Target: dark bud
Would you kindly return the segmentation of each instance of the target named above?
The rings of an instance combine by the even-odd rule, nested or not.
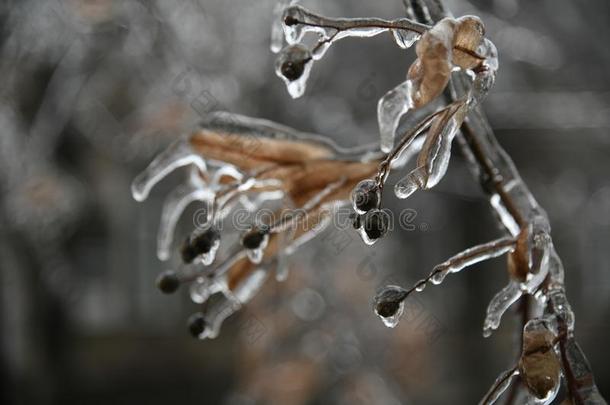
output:
[[[364,222],[363,227],[365,232],[369,239],[374,240],[378,239],[382,237],[387,233],[389,226],[390,220],[389,215],[387,212],[380,210],[374,210],[368,212],[364,217]]]
[[[400,309],[400,306],[407,296],[407,291],[401,287],[395,286],[387,286],[375,296],[375,312],[380,316],[384,318],[395,316]]]
[[[177,275],[174,271],[169,270],[162,273],[158,276],[156,280],[156,284],[160,291],[166,294],[170,294],[174,292],[178,289],[180,285],[180,281]]]
[[[204,254],[210,252],[215,243],[220,240],[220,234],[218,230],[214,227],[210,227],[201,233],[196,235],[192,239],[191,245],[195,248],[197,254]]]
[[[294,81],[300,78],[304,72],[305,66],[305,61],[299,61],[295,62],[291,61],[287,61],[281,64],[281,72],[284,77],[290,81]]]
[[[276,62],[276,73],[285,79],[290,82],[295,81],[302,77],[306,69],[308,64],[312,62],[312,57],[310,51],[305,46],[298,44],[287,46],[282,50]]]
[[[198,338],[205,330],[206,326],[206,322],[203,313],[195,313],[189,317],[188,322],[188,327],[189,331],[193,337]]]
[[[367,179],[358,183],[352,192],[352,203],[354,208],[358,213],[363,214],[379,206],[380,198],[380,191],[376,182],[371,179]]]
[[[180,251],[183,262],[187,264],[192,262],[198,255],[209,253],[214,245],[220,238],[220,233],[215,227],[211,227],[199,233],[194,233],[188,237],[183,244]]]
[[[299,22],[297,19],[292,16],[289,15],[284,18],[284,24],[287,26],[292,26],[298,24]]]
[[[241,240],[241,244],[247,249],[251,250],[258,249],[261,245],[269,232],[269,228],[262,226],[264,227],[255,227],[249,231],[245,234],[243,236]]]

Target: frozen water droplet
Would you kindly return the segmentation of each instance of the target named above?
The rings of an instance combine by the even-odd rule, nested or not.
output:
[[[427,284],[424,282],[420,284],[419,284],[415,287],[415,291],[420,292],[422,292],[425,288]]]
[[[399,29],[392,29],[391,31],[395,41],[400,48],[406,49],[410,48],[421,36],[421,35],[415,32],[407,30]]]
[[[434,274],[431,279],[432,283],[436,285],[438,285],[442,283],[449,272],[449,269],[445,269],[434,273]]]
[[[423,166],[417,168],[412,171],[406,176],[400,180],[395,184],[394,191],[396,196],[401,199],[406,199],[417,190],[425,187],[427,174],[425,169]]]
[[[407,80],[388,92],[379,100],[377,108],[377,113],[380,136],[380,147],[383,152],[389,153],[393,147],[396,130],[401,117],[413,106],[411,95],[412,89],[412,82]]]
[[[313,63],[313,59],[309,50],[303,45],[298,44],[288,46],[281,51],[277,59],[275,69],[276,75],[282,79],[286,85],[288,91],[292,98],[296,98],[300,97],[305,93],[306,85]]]
[[[404,301],[407,296],[407,291],[401,287],[392,285],[390,285],[383,288],[374,298],[374,308],[376,313],[382,320],[385,326],[393,328],[397,325],[404,311]]]

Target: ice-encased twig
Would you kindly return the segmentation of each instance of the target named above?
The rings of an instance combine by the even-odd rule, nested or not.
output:
[[[464,139],[459,142],[467,157],[471,168],[476,178],[491,181],[491,193],[490,200],[501,221],[513,236],[517,236],[521,227],[536,220],[550,236],[550,228],[547,214],[539,205],[519,175],[511,159],[498,143],[488,122],[478,106],[474,106],[462,128]],[[563,282],[563,266],[550,241],[549,264],[549,291],[556,294],[555,300],[559,299],[563,303],[560,318],[567,317],[573,320],[573,314],[567,303]],[[584,403],[584,396],[572,387],[578,386],[570,376],[570,369],[587,366],[584,355],[573,363],[566,361],[565,356],[562,362],[571,398],[578,402]],[[425,7],[432,20],[439,20],[448,14],[439,0],[411,0]],[[454,98],[464,94],[467,90],[466,84],[467,79],[459,76],[450,83]],[[590,391],[597,391],[591,373],[589,383]],[[598,394],[596,400],[588,403],[603,404],[607,403]],[[547,304],[547,309],[552,315],[558,309],[552,308]],[[510,184],[511,188],[507,190],[506,184]],[[565,347],[560,350],[565,354]]]
[[[492,386],[486,394],[479,403],[479,405],[491,405],[495,403],[506,390],[507,390],[511,383],[513,378],[519,374],[517,367],[515,367],[501,373],[497,378]]]

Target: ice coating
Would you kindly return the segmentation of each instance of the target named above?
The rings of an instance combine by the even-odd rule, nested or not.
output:
[[[270,48],[273,53],[277,53],[281,50],[284,40],[284,30],[283,17],[285,9],[290,6],[296,4],[297,0],[278,0],[273,10],[273,17],[271,29],[271,33]]]
[[[515,240],[511,237],[505,237],[467,249],[449,259],[443,263],[436,266],[432,273],[431,282],[436,285],[441,284],[446,276],[451,273],[456,273],[467,267],[486,260],[500,256],[510,251],[514,248]]]
[[[412,85],[411,81],[407,80],[386,93],[378,102],[377,113],[380,136],[380,147],[383,152],[389,153],[394,145],[394,137],[401,117],[408,112],[409,108],[413,108],[413,102],[411,97]]]
[[[214,193],[208,189],[207,189],[191,183],[179,186],[167,196],[163,206],[157,239],[157,255],[160,260],[164,261],[169,259],[175,228],[178,220],[187,206],[194,201],[205,201],[208,207],[211,205]]]
[[[397,326],[404,311],[405,304],[404,301],[408,294],[408,292],[401,287],[393,285],[387,285],[374,298],[375,311],[386,327],[393,328]]]
[[[511,280],[508,285],[501,290],[493,297],[488,306],[483,327],[483,336],[487,337],[491,336],[492,331],[498,328],[500,324],[501,318],[508,308],[521,297],[523,293],[519,282]]]
[[[509,387],[512,383],[513,377],[517,376],[519,373],[517,369],[512,369],[503,372],[499,375],[490,389],[485,396],[479,403],[479,405],[491,405],[495,403],[500,397]]]
[[[283,80],[291,97],[298,98],[304,94],[313,63],[313,58],[310,51],[305,46],[298,44],[285,47],[279,54],[275,66],[275,74]]]
[[[192,164],[196,165],[202,172],[207,172],[207,167],[203,158],[194,151],[186,139],[180,139],[174,143],[151,162],[147,168],[139,175],[134,180],[131,187],[133,198],[137,201],[143,201],[147,198],[149,193],[153,186],[176,168]]]

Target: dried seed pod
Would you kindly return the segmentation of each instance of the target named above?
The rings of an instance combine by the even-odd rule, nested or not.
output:
[[[476,56],[476,51],[479,47],[483,39],[485,32],[484,24],[479,17],[469,15],[458,18],[453,40],[453,50],[452,63],[464,69],[471,69],[477,66],[482,62],[481,58]]]
[[[519,364],[519,369],[521,377],[531,394],[540,399],[544,399],[548,398],[556,392],[560,383],[561,372],[560,363],[553,349],[553,342],[554,336],[551,331],[545,329],[527,330],[527,327],[523,334],[523,350]]]
[[[441,94],[449,81],[452,67],[450,60],[451,60],[454,32],[456,25],[456,20],[449,18],[445,18],[435,25],[434,27],[423,34],[416,47],[417,60],[413,63],[408,72],[407,79],[411,80],[413,84],[412,97],[413,104],[415,108],[423,106]]]

